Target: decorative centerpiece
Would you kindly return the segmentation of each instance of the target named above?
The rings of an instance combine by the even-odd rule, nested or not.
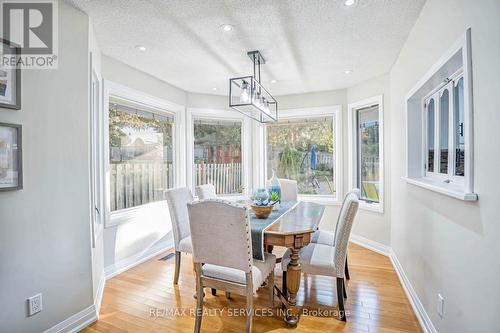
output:
[[[268,193],[265,189],[257,189],[254,193],[251,198],[253,202],[251,207],[256,217],[260,219],[264,219],[268,218],[272,211],[275,204],[278,202],[279,198],[280,197],[273,193],[270,197]]]

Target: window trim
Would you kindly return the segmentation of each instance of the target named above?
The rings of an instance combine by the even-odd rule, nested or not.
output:
[[[358,169],[357,166],[358,162],[357,123],[357,112],[358,110],[378,104],[379,106],[379,112],[378,116],[379,120],[379,179],[380,184],[379,199],[378,203],[372,202],[368,202],[364,200],[360,200],[360,208],[363,209],[380,213],[384,213],[384,130],[384,113],[383,94],[382,94],[348,104],[348,188],[350,189],[357,188]]]
[[[103,106],[105,111],[103,112],[104,120],[104,143],[105,181],[104,187],[105,195],[105,228],[109,228],[126,223],[141,215],[150,208],[153,203],[149,203],[138,206],[110,212],[110,174],[109,151],[109,103],[110,97],[116,99],[143,106],[147,108],[157,110],[159,115],[163,113],[174,118],[173,129],[173,135],[174,143],[172,149],[173,149],[174,187],[183,186],[186,182],[183,170],[183,166],[185,166],[185,136],[183,132],[185,120],[185,107],[181,105],[156,97],[111,81],[105,79],[103,84],[104,90],[104,99]],[[165,199],[157,202],[166,204]]]
[[[471,31],[469,27],[465,32],[439,59],[406,95],[405,112],[406,119],[405,138],[405,148],[406,172],[402,179],[411,184],[465,201],[478,201],[478,196],[474,191],[474,179],[473,104],[473,98],[471,44]],[[461,65],[454,68],[463,67],[464,97],[464,135],[465,155],[463,184],[446,183],[432,177],[425,177],[423,154],[423,138],[419,137],[423,126],[422,111],[423,103],[421,97],[429,92],[421,93],[426,89],[431,92],[435,87],[429,87],[429,82],[439,82],[437,76],[447,77],[455,72],[452,67],[456,65],[457,57]]]
[[[194,179],[192,170],[192,166],[194,162],[194,119],[203,119],[212,120],[216,119],[234,121],[241,121],[242,124],[241,143],[242,166],[243,170],[242,174],[243,194],[232,194],[218,195],[218,197],[230,200],[241,200],[248,197],[251,183],[250,173],[251,157],[251,137],[252,131],[250,119],[241,114],[232,111],[221,109],[195,108],[187,108],[185,132],[186,134],[186,170],[185,174],[187,182],[187,186],[193,193],[196,199],[194,184]]]
[[[318,117],[332,117],[335,140],[334,145],[335,175],[336,179],[335,184],[335,195],[308,195],[298,194],[298,200],[303,201],[308,201],[328,205],[338,205],[342,202],[343,194],[343,171],[342,162],[343,158],[342,145],[343,136],[342,127],[342,105],[331,105],[331,106],[307,108],[288,109],[280,110],[278,122],[281,120],[292,119],[300,119],[309,117],[313,118]],[[254,164],[254,168],[261,168],[262,172],[259,173],[260,177],[254,185],[256,187],[264,187],[267,176],[267,137],[266,124],[259,124],[255,131],[260,136],[261,140],[255,140],[259,157]]]

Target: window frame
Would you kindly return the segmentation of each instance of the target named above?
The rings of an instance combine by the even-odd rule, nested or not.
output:
[[[410,184],[464,201],[478,201],[478,194],[474,192],[474,136],[473,115],[474,111],[473,98],[471,28],[468,28],[465,32],[439,59],[406,95],[405,112],[406,119],[405,138],[405,148],[406,171],[402,179]],[[422,138],[424,125],[423,112],[423,98],[431,93],[436,87],[436,83],[442,82],[458,71],[462,67],[463,69],[464,113],[464,123],[463,127],[464,135],[464,176],[455,177],[463,177],[463,181],[449,182],[439,177],[427,177],[425,172],[426,160],[423,155],[425,139]],[[454,128],[454,124],[450,124],[450,133]],[[454,112],[452,107],[450,112]],[[451,100],[450,104],[455,102]]]
[[[251,147],[250,143],[252,134],[251,119],[241,114],[232,111],[221,109],[191,108],[187,108],[185,134],[186,132],[186,173],[187,187],[192,191],[195,198],[197,199],[195,188],[193,171],[192,167],[194,163],[194,121],[199,119],[227,121],[236,121],[242,123],[241,143],[242,175],[243,193],[217,195],[218,197],[230,200],[241,200],[248,198],[250,189],[251,179],[250,175],[251,155]]]
[[[156,113],[165,115],[173,118],[173,163],[174,187],[178,187],[185,184],[185,176],[183,170],[185,163],[185,137],[183,133],[185,118],[185,110],[184,106],[156,97],[111,81],[105,80],[103,85],[104,87],[104,100],[103,107],[107,110],[103,112],[104,120],[104,141],[105,184],[104,188],[105,194],[105,229],[126,223],[144,215],[162,205],[166,205],[166,200],[152,202],[138,206],[118,210],[111,212],[110,195],[109,127],[109,104],[110,98],[134,104],[140,107],[144,107],[150,110],[153,109]]]
[[[358,121],[357,112],[368,107],[375,105],[379,106],[378,114],[379,124],[379,194],[379,202],[371,202],[364,200],[360,200],[360,208],[380,213],[384,213],[384,128],[384,113],[383,94],[382,94],[348,104],[348,183],[349,189],[358,188],[357,185],[359,174],[358,163],[359,163],[358,140]]]
[[[423,132],[422,139],[424,140],[423,145],[425,151],[423,157],[425,163],[424,172],[424,178],[428,178],[431,181],[436,181],[441,182],[446,181],[450,181],[460,186],[464,186],[465,176],[455,176],[455,153],[456,145],[454,124],[455,116],[454,111],[455,89],[460,79],[464,78],[463,68],[459,68],[454,74],[449,77],[449,81],[436,87],[428,94],[422,98],[422,128]],[[439,172],[441,161],[441,98],[445,90],[448,90],[449,101],[448,102],[448,162],[446,174]],[[434,111],[434,168],[433,172],[427,171],[428,161],[427,147],[428,139],[427,135],[428,125],[427,110],[426,105],[430,99],[434,99],[435,106]]]
[[[303,201],[315,202],[327,205],[337,205],[341,203],[343,196],[343,173],[342,162],[343,158],[342,147],[342,105],[331,105],[333,106],[293,109],[285,109],[279,111],[279,115],[278,122],[285,120],[297,120],[307,118],[311,118],[332,117],[334,136],[334,152],[335,170],[334,175],[335,179],[334,186],[335,195],[310,195],[298,194],[298,200]],[[257,160],[254,164],[254,168],[261,168],[262,172],[258,172],[260,177],[254,186],[256,187],[264,187],[267,177],[267,133],[266,124],[261,124],[253,131],[260,136],[261,140],[255,140],[257,147],[260,163]]]

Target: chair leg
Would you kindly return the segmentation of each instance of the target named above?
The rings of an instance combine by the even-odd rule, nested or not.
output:
[[[214,288],[211,288],[211,294],[214,296],[216,296],[217,292],[218,291]]]
[[[282,289],[283,297],[288,300],[287,279],[286,274],[288,273],[285,271],[283,271],[282,274]],[[286,310],[286,308],[284,304],[281,305],[282,310]]]
[[[350,280],[350,278],[348,266],[347,253],[346,255],[345,270],[345,276],[347,280]]]
[[[346,321],[345,311],[344,307],[343,288],[344,279],[342,278],[338,278],[337,276],[336,280],[336,284],[339,313],[339,319],[342,321]]]
[[[199,333],[201,329],[202,316],[203,312],[203,288],[201,284],[201,278],[199,274],[201,274],[200,272],[196,272],[196,282],[197,300],[195,318],[195,327],[194,331],[195,333]]]
[[[174,284],[177,285],[178,283],[179,276],[180,272],[181,258],[181,252],[179,251],[175,251],[175,267],[174,280]]]
[[[274,271],[272,271],[269,276],[268,279],[268,283],[270,302],[270,306],[272,310],[274,307]]]
[[[246,317],[247,315],[246,322],[246,333],[251,333],[252,331],[253,308],[253,297],[252,290],[248,291],[250,292],[247,291],[246,304]]]
[[[346,298],[347,298],[346,286],[345,285],[345,280],[343,280],[343,289],[342,287],[343,291],[343,297]]]

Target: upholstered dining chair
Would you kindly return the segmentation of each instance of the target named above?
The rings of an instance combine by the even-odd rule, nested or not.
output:
[[[318,243],[310,243],[299,252],[299,261],[302,267],[303,273],[336,277],[336,283],[339,314],[339,320],[346,321],[344,305],[344,297],[346,297],[346,289],[344,281],[345,273],[346,253],[353,222],[359,206],[358,196],[354,193],[348,193],[343,203],[334,240],[335,246],[326,245]],[[291,251],[287,250],[283,256],[282,262],[283,280],[283,285],[286,286],[286,272],[290,259]],[[286,296],[287,294],[286,287],[283,287]]]
[[[217,198],[216,191],[214,185],[210,184],[201,185],[197,186],[195,190],[197,196],[199,200],[211,199],[215,199]]]
[[[189,219],[193,249],[193,259],[195,267],[197,299],[197,306],[194,333],[199,332],[201,327],[203,304],[203,288],[208,287],[226,291],[226,293],[235,293],[246,297],[246,333],[251,332],[253,305],[253,295],[267,278],[271,306],[274,306],[274,268],[276,259],[274,255],[265,253],[264,261],[253,260],[250,228],[247,207],[221,200],[213,199],[194,202],[188,205]]]
[[[187,188],[177,188],[164,191],[167,201],[173,229],[175,253],[175,263],[174,284],[177,284],[179,279],[181,260],[181,252],[192,254],[192,246],[190,234],[187,204],[193,202],[193,197],[191,191]]]
[[[333,232],[326,230],[316,230],[311,239],[311,243],[317,243],[326,245],[335,246],[335,236],[339,223],[340,214],[335,227],[335,231]],[[359,201],[360,191],[359,189],[351,189],[346,195],[343,200],[343,205],[349,193],[354,193],[357,197]],[[347,253],[346,253],[345,276],[348,281],[350,277],[348,266],[348,262]]]
[[[297,201],[298,194],[298,190],[297,181],[295,180],[284,179],[280,178],[279,180],[281,188],[281,200],[284,201]]]

